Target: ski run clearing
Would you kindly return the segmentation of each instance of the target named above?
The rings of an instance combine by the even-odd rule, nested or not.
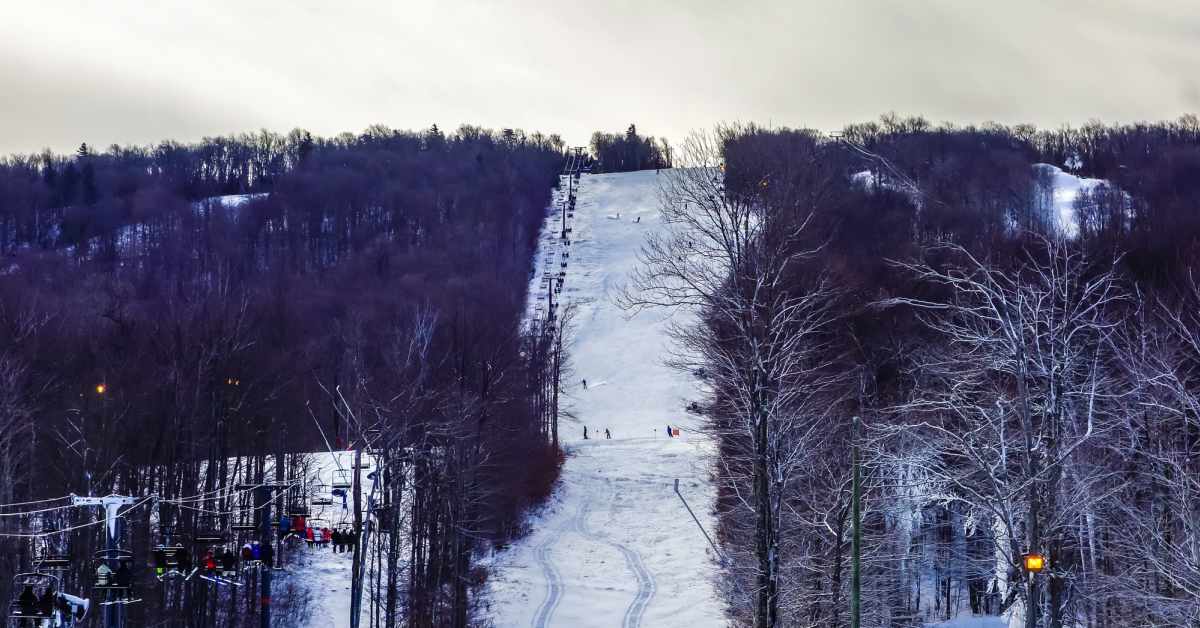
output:
[[[555,297],[576,310],[569,329],[569,368],[564,370],[564,389],[559,432],[567,457],[552,499],[529,519],[531,533],[507,549],[482,560],[490,570],[485,612],[497,628],[720,627],[728,625],[718,585],[720,573],[714,553],[673,490],[674,480],[710,534],[717,524],[711,508],[716,496],[708,474],[714,451],[710,440],[694,431],[698,418],[685,412],[686,405],[702,395],[700,381],[665,364],[673,349],[667,331],[670,323],[688,323],[694,313],[676,310],[648,310],[631,317],[613,301],[635,267],[646,234],[662,226],[658,210],[658,176],[655,171],[581,176],[574,217],[569,220],[571,246],[562,245],[560,197],[543,225],[529,296],[528,317],[545,316],[543,271],[565,271],[564,291]],[[349,626],[350,555],[308,550],[289,570],[297,570],[310,602],[307,626]],[[936,625],[947,628],[1000,628],[1003,618],[963,618]],[[327,454],[319,455],[320,476],[329,476],[337,466]],[[678,438],[667,437],[667,424],[682,429]],[[570,250],[565,269],[561,266],[563,250]],[[332,516],[343,517],[339,503]],[[566,195],[566,183],[555,195]],[[585,424],[590,438],[582,439]]]
[[[715,497],[707,472],[712,451],[709,441],[691,431],[695,420],[683,411],[687,403],[699,396],[698,381],[665,365],[671,347],[666,332],[669,319],[689,315],[679,311],[647,311],[631,318],[613,302],[614,293],[627,281],[646,233],[659,227],[656,171],[582,176],[574,219],[568,221],[572,241],[561,302],[577,309],[570,332],[571,373],[563,375],[567,392],[559,432],[567,457],[553,500],[531,519],[532,534],[491,560],[490,602],[496,628],[684,626],[702,628],[726,625],[716,585],[717,565],[706,540],[673,491],[674,479],[710,533],[715,523],[710,509]],[[541,267],[559,269],[561,212],[549,214],[539,246],[538,269],[530,289],[531,313],[539,302]],[[667,424],[681,427],[681,437],[667,437]],[[589,429],[589,440],[583,440],[583,426]]]

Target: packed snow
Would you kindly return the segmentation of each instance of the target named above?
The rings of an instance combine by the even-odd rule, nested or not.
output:
[[[305,626],[309,628],[349,628],[350,624],[352,552],[335,553],[331,544],[319,549],[300,543],[283,552],[283,562],[285,573],[275,585],[276,589],[293,585],[303,591],[302,597],[307,599],[307,622]],[[328,497],[335,473],[342,471],[352,474],[353,452],[330,452],[310,454],[306,474],[309,479],[310,492],[313,497],[320,493]],[[353,515],[352,491],[346,488],[347,499],[335,498],[332,506],[311,506],[312,515],[308,519],[309,525],[348,528],[352,527]],[[359,469],[364,518],[372,482],[370,475],[374,469],[372,458],[364,453],[362,460],[371,468]],[[364,600],[362,625],[367,625],[368,605]],[[379,539],[371,538],[372,544]]]
[[[926,628],[1008,628],[1009,625],[1004,617],[990,616],[963,616],[958,618],[940,623],[930,624],[926,624]]]
[[[551,212],[544,227],[537,260],[539,269],[566,270],[562,302],[577,308],[570,334],[570,358],[574,371],[566,383],[567,392],[559,432],[568,456],[551,502],[532,519],[532,534],[491,560],[490,601],[496,628],[684,626],[695,628],[724,626],[724,612],[715,584],[718,572],[711,548],[673,491],[674,480],[710,533],[716,521],[710,509],[716,496],[707,471],[712,451],[711,441],[693,431],[695,419],[684,412],[685,405],[699,396],[699,382],[665,365],[672,346],[666,332],[669,322],[687,320],[690,312],[651,310],[631,318],[613,302],[614,292],[626,283],[646,234],[662,226],[657,208],[658,173],[642,172],[582,176],[569,248],[561,245],[561,212]],[[542,271],[536,272],[531,284],[530,314],[544,314]],[[570,252],[566,269],[555,263],[564,248]],[[682,428],[679,438],[667,437],[667,425]],[[590,438],[582,439],[585,424]]]
[[[1101,179],[1085,178],[1070,174],[1051,164],[1040,163],[1033,166],[1039,173],[1047,177],[1050,185],[1050,204],[1049,213],[1057,222],[1059,230],[1066,235],[1073,237],[1079,234],[1079,227],[1076,208],[1076,203],[1083,192],[1090,192],[1102,185],[1108,185],[1107,181]]]

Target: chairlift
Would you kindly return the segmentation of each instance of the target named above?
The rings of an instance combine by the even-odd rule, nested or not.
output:
[[[340,469],[333,472],[332,480],[330,486],[334,489],[346,489],[352,487],[350,472],[344,469]]]
[[[194,543],[200,545],[213,545],[226,542],[227,537],[223,531],[215,528],[203,528],[196,531],[193,536]]]
[[[110,550],[106,549],[95,552],[98,564],[94,576],[93,589],[100,590],[109,590],[121,592],[128,592],[132,587],[133,552],[126,550],[118,549]],[[118,569],[114,570],[108,565],[109,561],[118,563]]]
[[[73,557],[70,549],[69,538],[67,534],[52,523],[43,526],[43,537],[40,542],[40,550],[35,546],[35,569],[63,570],[72,567]],[[49,535],[58,535],[57,541]]]
[[[309,509],[303,500],[295,500],[291,502],[286,510],[286,514],[290,517],[308,517],[310,513]]]
[[[34,562],[41,568],[55,570],[62,570],[70,568],[72,564],[72,559],[71,555],[64,553],[44,553]]]
[[[38,572],[18,573],[13,580],[13,597],[10,603],[9,619],[16,625],[31,624],[52,618],[55,610],[54,599],[48,596],[52,592],[58,592],[61,580],[56,576]]]
[[[251,502],[250,494],[244,491],[238,499],[238,515],[230,524],[230,531],[235,537],[240,533],[250,533],[259,529],[259,525],[256,521],[256,510]]]
[[[160,576],[171,571],[179,571],[191,568],[190,556],[185,546],[178,542],[172,545],[160,544],[155,547],[152,552],[153,563]]]

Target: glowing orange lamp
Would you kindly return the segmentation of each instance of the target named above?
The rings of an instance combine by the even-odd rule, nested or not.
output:
[[[1025,570],[1030,573],[1041,573],[1046,567],[1047,561],[1045,555],[1038,553],[1030,553],[1023,555],[1023,565]]]
[[[107,388],[104,383],[96,384],[95,390],[98,395],[102,395],[106,393]]]

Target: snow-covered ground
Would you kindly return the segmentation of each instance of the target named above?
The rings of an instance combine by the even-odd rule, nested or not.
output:
[[[331,544],[321,549],[301,544],[284,552],[283,558],[285,573],[275,587],[294,585],[306,592],[308,619],[307,628],[349,628],[350,622],[352,553],[334,553]],[[352,474],[353,452],[322,452],[308,455],[309,468],[306,472],[309,482],[310,500],[319,494],[329,496],[329,486],[340,469]],[[311,515],[308,520],[309,525],[348,528],[352,527],[353,515],[352,492],[348,488],[345,506],[339,497],[329,506],[310,505]],[[367,497],[373,482],[368,476],[374,469],[370,456],[364,454],[363,459],[371,468],[358,470],[362,487],[362,502],[365,516]],[[367,604],[364,600],[362,625],[367,625]],[[319,483],[327,486],[321,489],[316,488]]]
[[[671,345],[665,331],[670,319],[689,316],[689,312],[647,311],[631,319],[613,301],[614,292],[626,282],[646,233],[662,227],[657,209],[658,176],[654,171],[581,177],[562,301],[576,306],[570,351],[573,370],[559,433],[569,454],[552,502],[532,520],[532,534],[490,562],[494,572],[490,580],[490,602],[497,628],[596,627],[624,626],[707,628],[725,625],[723,608],[714,583],[718,575],[712,551],[672,489],[674,479],[710,532],[715,524],[710,507],[716,497],[707,473],[712,443],[692,431],[693,419],[683,411],[687,402],[699,397],[697,381],[664,365]],[[543,230],[536,275],[531,284],[530,311],[536,315],[543,267],[560,271],[559,214],[550,214]],[[680,438],[667,438],[667,424],[683,428]],[[590,439],[582,440],[586,424]]]
[[[1008,628],[1008,624],[1004,617],[988,616],[963,616],[958,618],[941,623],[931,624],[927,624],[927,628]]]
[[[1082,192],[1090,192],[1101,185],[1109,184],[1106,180],[1080,177],[1066,172],[1055,165],[1040,163],[1032,166],[1047,177],[1051,186],[1050,213],[1056,220],[1059,228],[1063,233],[1071,237],[1078,235],[1079,231],[1076,203]]]

